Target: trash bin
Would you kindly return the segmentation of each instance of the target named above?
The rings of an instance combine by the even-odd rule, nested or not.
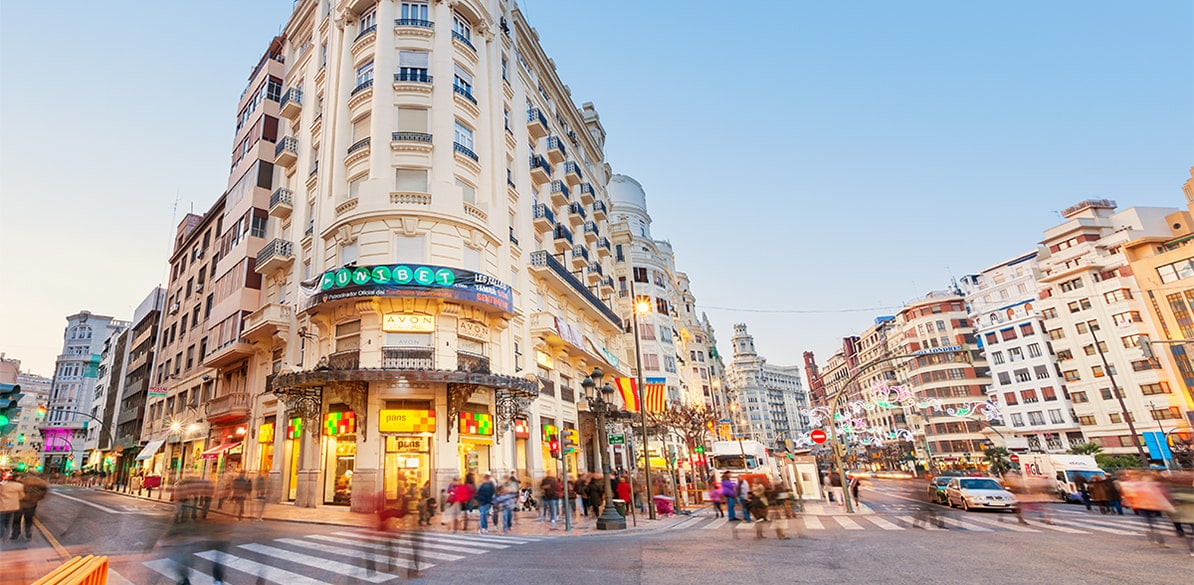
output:
[[[613,501],[615,508],[619,515],[626,517],[628,512],[627,508],[627,504],[625,500],[614,499]]]

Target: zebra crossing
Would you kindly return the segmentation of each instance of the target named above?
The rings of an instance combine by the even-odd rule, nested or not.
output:
[[[929,531],[948,530],[982,533],[1004,532],[1022,533],[1109,534],[1125,536],[1143,536],[1147,534],[1147,527],[1143,519],[1132,516],[1092,516],[1088,514],[1065,512],[1051,512],[1050,524],[1046,524],[1037,516],[1029,514],[1026,518],[1027,524],[1020,524],[1015,516],[1000,514],[952,513],[941,510],[936,518],[945,528],[939,528],[935,523],[921,521],[919,525]],[[917,521],[916,514],[888,514],[844,515],[803,515],[798,519],[790,520],[792,528],[799,528],[810,533],[826,533],[838,531],[909,531]],[[707,531],[724,530],[753,530],[753,524],[745,522],[730,523],[727,518],[694,517],[675,524],[667,529],[672,531],[695,530]]]
[[[442,564],[537,542],[552,537],[491,535],[429,532],[383,533],[365,529],[347,529],[295,537],[281,537],[267,541],[231,545],[225,550],[215,549],[198,551],[186,558],[169,557],[144,561],[143,566],[163,577],[164,582],[174,583],[184,572],[192,585],[216,585],[215,569],[218,564],[224,569],[224,584],[231,585],[267,582],[288,585],[321,585],[354,583],[383,583],[402,578],[410,571],[422,571]]]

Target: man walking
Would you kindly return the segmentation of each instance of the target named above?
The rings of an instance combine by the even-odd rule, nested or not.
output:
[[[13,534],[16,534],[18,524],[20,516],[21,502],[25,496],[25,489],[23,484],[17,481],[11,472],[3,471],[3,476],[0,476],[0,538],[8,531],[11,522]]]
[[[559,512],[559,481],[553,476],[549,475],[544,477],[540,484],[541,496],[545,509],[546,516],[550,521],[550,529],[554,530],[556,527],[557,516]]]
[[[38,475],[30,474],[19,478],[19,482],[24,486],[24,496],[20,501],[20,508],[17,514],[12,520],[11,539],[16,540],[20,534],[20,528],[23,520],[25,540],[31,540],[32,527],[38,504],[48,493],[48,483]]]
[[[728,521],[734,522],[738,521],[735,508],[738,502],[738,487],[736,482],[731,478],[731,474],[727,471],[722,474],[721,488],[723,497],[726,502],[728,511]]]
[[[252,490],[252,483],[246,476],[244,471],[241,471],[233,481],[232,486],[232,497],[236,511],[238,521],[243,520],[245,508],[245,502]]]
[[[496,492],[496,486],[491,472],[487,471],[481,483],[478,487],[474,496],[479,512],[479,523],[478,534],[487,534],[488,530],[490,514]]]

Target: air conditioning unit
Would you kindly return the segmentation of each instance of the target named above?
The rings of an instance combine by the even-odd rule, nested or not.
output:
[[[205,253],[205,249],[199,249],[196,254],[196,258],[203,258]]]
[[[174,302],[176,303],[172,304],[168,312],[172,315],[177,313],[180,309],[180,305],[178,302]]]
[[[197,283],[195,287],[195,292],[198,293],[202,292],[204,288],[204,284],[202,283]]]

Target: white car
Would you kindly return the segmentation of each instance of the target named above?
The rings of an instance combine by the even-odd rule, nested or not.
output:
[[[964,477],[950,478],[946,486],[945,493],[946,503],[951,507],[960,507],[965,510],[987,509],[1006,510],[1014,511],[1019,508],[1019,503],[1015,496],[1003,488],[996,479],[988,478]]]

